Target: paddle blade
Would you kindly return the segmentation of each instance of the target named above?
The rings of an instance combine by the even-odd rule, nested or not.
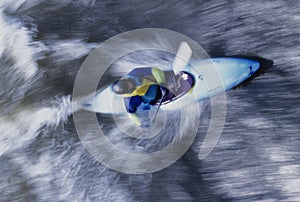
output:
[[[192,54],[192,50],[188,44],[189,43],[187,43],[183,41],[180,45],[176,54],[173,64],[173,70],[176,74],[177,73],[183,70],[186,65],[188,64]]]

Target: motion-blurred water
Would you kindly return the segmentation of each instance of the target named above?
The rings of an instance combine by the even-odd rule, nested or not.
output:
[[[300,107],[300,67],[300,3],[296,1],[273,0],[265,1],[216,1],[138,1],[50,0],[1,0],[0,5],[0,97],[0,170],[1,174],[0,189],[0,201],[300,201],[300,159],[299,155]],[[94,159],[85,149],[78,138],[71,115],[70,98],[75,77],[86,55],[95,47],[108,38],[129,30],[148,27],[170,29],[186,35],[202,45],[211,56],[216,56],[240,54],[263,57],[274,61],[273,67],[244,86],[227,93],[227,115],[226,122],[220,141],[208,158],[200,161],[198,155],[202,136],[198,135],[192,147],[179,161],[166,169],[153,174],[137,175],[127,175],[107,169]],[[205,132],[209,119],[209,104],[202,113],[199,134]]]

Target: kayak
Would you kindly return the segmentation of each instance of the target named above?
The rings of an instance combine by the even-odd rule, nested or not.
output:
[[[218,58],[193,60],[182,69],[194,76],[194,86],[191,92],[169,102],[167,102],[160,107],[163,110],[173,110],[188,104],[190,104],[204,100],[229,90],[235,87],[251,77],[254,73],[258,71],[260,67],[259,61],[251,59],[232,57],[220,57]],[[110,86],[96,92],[96,96],[86,100],[82,106],[83,109],[99,113],[108,114],[117,114],[126,113],[123,96],[114,94]]]

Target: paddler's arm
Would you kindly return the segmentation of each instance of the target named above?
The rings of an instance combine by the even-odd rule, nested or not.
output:
[[[128,113],[128,115],[132,123],[136,124],[137,126],[141,126],[141,121],[135,113]]]
[[[138,126],[141,126],[141,120],[139,118],[136,113],[138,107],[141,103],[142,102],[142,98],[139,96],[133,96],[135,97],[130,97],[124,98],[124,102],[127,113],[129,118],[131,122]]]
[[[158,68],[154,67],[152,69],[152,74],[156,80],[158,84],[162,84],[166,82],[165,77],[165,75],[163,71]]]

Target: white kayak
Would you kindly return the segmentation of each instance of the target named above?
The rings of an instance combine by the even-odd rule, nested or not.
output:
[[[195,80],[193,91],[173,101],[161,106],[161,110],[170,110],[177,109],[179,105],[183,106],[197,101],[201,101],[210,97],[231,89],[251,77],[260,67],[260,63],[256,60],[240,58],[221,57],[219,58],[205,59],[192,61],[183,69],[194,76]],[[125,113],[126,111],[122,95],[116,95],[109,86],[96,92],[96,96],[85,101],[82,107],[83,109],[99,113],[110,114],[116,114]]]

